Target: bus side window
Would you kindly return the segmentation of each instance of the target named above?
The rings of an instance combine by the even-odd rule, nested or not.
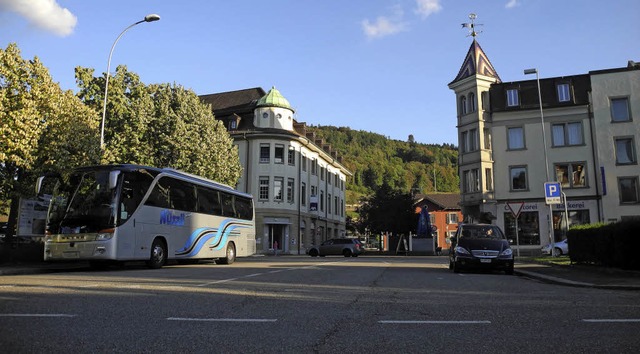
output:
[[[175,179],[171,179],[169,184],[170,204],[172,208],[178,210],[191,212],[196,210],[196,203],[195,186],[191,183]]]
[[[169,197],[169,187],[167,184],[168,178],[161,178],[156,184],[153,189],[150,195],[145,203],[147,205],[154,206],[162,208],[170,208]]]
[[[201,213],[209,214],[214,215],[221,215],[221,207],[219,199],[218,192],[213,190],[208,189],[203,187],[197,187],[197,211]]]
[[[236,212],[233,200],[233,195],[226,193],[221,193],[222,204],[223,208],[222,213],[224,216],[231,217],[236,217]]]

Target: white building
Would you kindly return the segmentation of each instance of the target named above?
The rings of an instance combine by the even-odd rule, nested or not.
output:
[[[640,128],[640,65],[631,62],[628,67],[609,70],[593,71],[588,74],[539,79],[533,78],[523,81],[503,82],[474,37],[459,73],[449,86],[456,94],[459,141],[459,171],[463,214],[468,222],[492,222],[502,227],[511,239],[525,248],[537,248],[549,242],[550,238],[561,239],[567,225],[620,220],[627,217],[640,217],[640,200],[638,182],[640,171],[637,158]],[[567,203],[549,206],[545,203],[544,182],[560,182]],[[514,215],[518,215],[517,230]],[[541,118],[540,99],[543,113]]]
[[[273,87],[267,94],[261,87],[199,96],[203,102],[211,104],[215,117],[223,122],[238,149],[243,172],[236,188],[254,195],[256,214],[257,251],[265,253],[274,252],[274,245],[279,253],[303,254],[310,245],[317,244],[329,238],[346,236],[345,218],[346,178],[352,174],[342,165],[341,160],[328,144],[306,130],[305,124],[296,122],[291,104]]]

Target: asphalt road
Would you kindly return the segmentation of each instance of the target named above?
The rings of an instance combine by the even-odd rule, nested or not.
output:
[[[229,267],[207,263],[191,265],[171,265],[159,270],[151,270],[136,264],[104,271],[85,269],[49,274],[0,277],[0,348],[7,353],[99,352],[286,353],[391,353],[463,352],[476,353],[537,353],[549,351],[567,353],[602,352],[635,353],[640,350],[637,334],[640,330],[640,294],[636,292],[566,287],[498,273],[454,273],[448,270],[446,257],[337,257],[315,258],[295,257],[261,257],[241,259]]]

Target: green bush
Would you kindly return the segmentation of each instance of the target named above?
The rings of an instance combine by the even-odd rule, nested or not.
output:
[[[570,229],[567,235],[570,251],[570,258],[572,262],[579,263],[591,263],[626,269],[640,269],[640,257],[637,257],[637,253],[640,248],[640,220],[632,219],[609,224],[601,223],[582,225],[578,225]]]

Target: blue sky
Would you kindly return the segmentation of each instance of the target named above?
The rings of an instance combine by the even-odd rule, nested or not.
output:
[[[160,15],[161,21],[140,24],[126,32],[115,47],[110,70],[121,64],[139,75],[144,83],[177,83],[201,95],[257,87],[267,90],[274,86],[288,99],[296,111],[296,119],[309,125],[345,126],[381,134],[405,142],[410,134],[420,143],[457,143],[455,97],[447,86],[456,76],[472,40],[461,24],[469,21],[468,15],[475,12],[479,42],[503,81],[525,80],[523,69],[537,67],[542,78],[589,73],[588,71],[626,66],[628,60],[640,61],[640,1],[636,0],[342,0],[203,0],[164,1],[122,0],[0,0],[0,47],[16,42],[25,58],[39,57],[62,88],[76,90],[74,68],[78,66],[94,68],[98,74],[106,71],[109,51],[117,36],[128,26],[152,13]]]

